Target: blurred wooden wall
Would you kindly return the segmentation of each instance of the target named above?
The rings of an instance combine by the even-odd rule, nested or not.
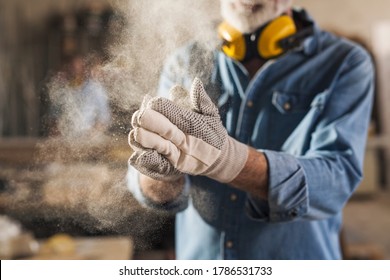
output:
[[[76,48],[80,48],[85,51],[101,49],[103,40],[101,34],[94,34],[93,30],[80,27],[80,18],[98,6],[108,8],[106,1],[68,0],[36,0],[32,1],[16,0],[0,0],[0,137],[36,137],[45,135],[44,117],[47,112],[47,101],[45,96],[46,84],[52,72],[56,71],[61,63],[61,58],[64,54],[64,36],[73,36]],[[65,21],[70,17],[74,18],[76,23],[75,30],[68,32]],[[89,22],[83,24],[95,24]]]

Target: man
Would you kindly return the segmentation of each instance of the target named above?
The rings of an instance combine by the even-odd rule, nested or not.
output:
[[[72,138],[85,137],[89,139],[93,136],[98,137],[109,127],[111,120],[111,115],[108,97],[106,91],[98,80],[98,57],[90,57],[88,61],[79,54],[75,54],[68,58],[68,61],[65,66],[65,71],[59,74],[51,84],[50,95],[52,106],[49,118],[50,120],[50,132],[54,137],[59,135]]]
[[[135,196],[145,205],[176,213],[176,251],[178,259],[340,259],[339,234],[343,207],[361,179],[363,159],[373,91],[373,68],[368,55],[363,49],[348,41],[336,37],[319,29],[304,10],[293,10],[291,0],[221,0],[222,15],[227,26],[220,27],[220,34],[227,41],[221,51],[216,51],[213,61],[212,73],[195,80],[191,89],[191,105],[185,99],[185,90],[175,86],[170,92],[174,102],[162,97],[146,98],[132,120],[133,129],[128,136],[134,152],[130,159],[129,185]],[[165,96],[172,86],[180,84],[188,88],[195,75],[201,75],[206,66],[199,66],[197,47],[191,45],[175,53],[167,63],[161,78],[159,93]],[[233,42],[237,37],[242,43]],[[218,110],[211,100],[218,104]]]

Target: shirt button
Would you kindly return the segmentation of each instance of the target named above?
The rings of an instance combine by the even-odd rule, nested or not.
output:
[[[292,209],[291,211],[290,209],[289,215],[294,218],[298,216],[298,212],[297,209]]]
[[[288,102],[286,102],[283,106],[283,108],[287,111],[289,111],[291,108],[291,104]]]
[[[234,202],[235,201],[237,200],[237,195],[233,193],[233,194],[230,195],[230,200]]]
[[[227,241],[226,244],[226,248],[231,249],[233,246],[234,245],[232,241]]]
[[[253,101],[248,101],[247,103],[247,107],[249,107],[249,108],[253,107],[254,103],[253,105]]]

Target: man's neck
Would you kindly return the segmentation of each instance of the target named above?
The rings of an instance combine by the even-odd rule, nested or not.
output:
[[[249,60],[244,63],[243,64],[247,71],[248,71],[250,79],[252,79],[255,75],[258,70],[265,64],[266,60],[259,58],[256,57]]]

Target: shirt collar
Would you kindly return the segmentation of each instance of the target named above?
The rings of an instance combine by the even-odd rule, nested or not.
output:
[[[310,56],[314,55],[316,53],[320,50],[320,44],[319,35],[321,31],[318,25],[317,24],[309,14],[302,8],[294,8],[294,15],[299,17],[303,20],[313,25],[313,35],[312,35],[305,39],[302,46],[302,51],[305,55]]]

